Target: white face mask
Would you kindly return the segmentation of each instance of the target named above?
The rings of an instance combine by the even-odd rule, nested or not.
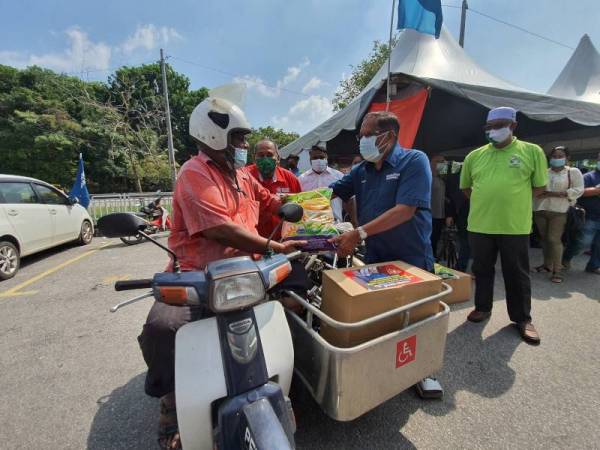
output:
[[[247,149],[239,148],[234,148],[235,152],[234,157],[234,166],[236,170],[245,166],[247,162]]]
[[[488,139],[491,143],[496,144],[504,142],[511,136],[512,130],[508,127],[497,129],[493,129],[489,130],[486,134]]]
[[[328,165],[327,159],[315,159],[311,160],[311,166],[314,172],[320,173],[326,170]]]
[[[372,136],[366,137],[362,136],[359,143],[359,148],[361,156],[367,161],[372,162],[376,162],[380,159],[382,155],[379,149],[376,144],[377,136]]]

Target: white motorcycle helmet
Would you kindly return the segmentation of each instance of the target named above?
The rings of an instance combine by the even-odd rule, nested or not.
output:
[[[217,97],[208,97],[196,106],[190,117],[189,126],[189,133],[196,140],[206,145],[210,148],[217,151],[223,151],[227,149],[228,145],[228,137],[231,132],[236,131],[251,132],[251,127],[245,116],[244,112],[236,105],[228,100]]]

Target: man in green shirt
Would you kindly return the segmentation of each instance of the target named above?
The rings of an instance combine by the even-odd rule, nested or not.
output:
[[[532,225],[532,198],[542,192],[547,182],[547,161],[542,149],[537,145],[521,141],[512,135],[516,125],[516,109],[501,106],[489,112],[485,129],[489,144],[473,151],[466,157],[461,175],[460,187],[470,199],[470,211],[468,219],[468,228],[473,256],[473,272],[476,278],[475,309],[467,318],[473,322],[480,322],[490,317],[493,304],[493,292],[496,260],[499,252],[505,284],[508,314],[511,320],[516,323],[522,338],[529,343],[538,344],[541,340],[531,321],[531,285],[529,273],[529,236]]]

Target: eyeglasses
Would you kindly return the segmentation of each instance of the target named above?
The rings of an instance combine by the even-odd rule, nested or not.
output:
[[[355,135],[356,140],[359,142],[362,137],[370,137],[374,136],[378,137],[388,132],[390,130],[381,132],[383,131],[375,130],[372,134],[366,135],[361,136],[360,134]]]
[[[486,124],[483,128],[485,131],[496,130],[511,126],[513,122],[502,122],[490,124]]]

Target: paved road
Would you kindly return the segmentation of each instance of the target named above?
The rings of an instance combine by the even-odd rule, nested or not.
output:
[[[508,322],[504,303],[498,300],[492,319],[486,324],[464,323],[471,304],[455,305],[451,314],[444,369],[438,375],[447,392],[443,401],[422,402],[409,390],[352,423],[336,423],[323,415],[301,386],[294,386],[292,396],[299,423],[297,446],[304,449],[517,448],[600,448],[600,389],[597,382],[600,371],[600,278],[580,272],[584,261],[580,259],[563,285],[550,284],[542,275],[534,275],[534,320],[542,335],[542,345],[534,348],[522,342]],[[132,293],[115,293],[111,286],[115,279],[145,277],[164,267],[166,258],[159,249],[149,244],[128,248],[114,240],[95,239],[89,247],[67,246],[24,261],[22,270],[14,279],[0,284],[0,384],[4,389],[0,406],[0,448],[23,449],[145,449],[154,448],[154,428],[157,402],[143,395],[144,364],[135,341],[151,303],[139,303],[112,315],[108,308]],[[503,287],[498,286],[497,299],[503,299]]]

